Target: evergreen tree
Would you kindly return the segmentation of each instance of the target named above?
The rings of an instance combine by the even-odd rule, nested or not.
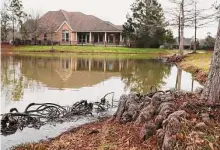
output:
[[[124,26],[124,30],[123,33],[128,33],[126,34],[125,35],[125,39],[128,39],[134,42],[135,42],[136,46],[139,47],[159,47],[164,41],[164,36],[166,32],[165,27],[165,22],[163,10],[161,6],[162,5],[157,2],[157,0],[137,0],[132,4],[131,8],[132,14],[130,17],[127,17],[127,21]],[[132,37],[129,35],[133,35]]]

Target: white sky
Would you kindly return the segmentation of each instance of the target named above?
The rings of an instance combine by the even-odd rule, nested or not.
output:
[[[130,5],[136,0],[23,0],[24,7],[26,11],[30,11],[39,12],[42,14],[46,13],[47,11],[54,10],[58,10],[62,9],[68,11],[78,11],[87,14],[93,15],[103,20],[109,21],[117,25],[123,24],[126,20],[126,15],[130,10]],[[211,32],[211,36],[215,36],[217,32],[217,22],[216,22],[211,25],[205,28],[202,28],[198,30],[198,38],[204,38],[207,34],[207,32]],[[198,7],[202,8],[206,8],[211,6],[216,0],[197,0],[200,1],[200,5]],[[171,5],[168,0],[158,0],[162,5],[162,6],[165,10],[169,9]],[[193,29],[186,29],[185,32],[185,37],[192,37],[194,32]],[[174,31],[174,36],[177,36],[177,29],[173,28],[170,28]]]

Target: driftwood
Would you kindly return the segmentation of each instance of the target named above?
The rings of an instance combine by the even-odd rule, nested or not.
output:
[[[0,115],[2,116],[1,121],[1,134],[3,135],[7,135],[14,134],[17,130],[18,129],[22,130],[26,127],[38,129],[43,125],[47,123],[47,122],[64,120],[65,119],[75,116],[80,116],[89,114],[89,115],[93,116],[92,112],[96,111],[97,113],[101,112],[106,111],[111,107],[114,107],[113,102],[114,104],[114,92],[110,92],[112,93],[108,93],[102,98],[101,98],[100,102],[88,103],[87,100],[82,100],[73,104],[72,106],[61,106],[57,104],[51,103],[32,103],[27,106],[24,111],[25,112],[20,112],[15,108],[11,108],[9,113],[4,114]],[[112,105],[110,105],[109,101],[105,100],[108,95],[112,95]]]

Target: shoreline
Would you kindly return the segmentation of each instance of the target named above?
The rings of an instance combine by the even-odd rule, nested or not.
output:
[[[171,59],[169,63],[172,63],[179,67],[181,69],[192,74],[195,79],[203,85],[204,85],[207,80],[208,76],[209,68],[210,66],[212,53],[210,52],[205,52],[205,53],[198,54],[200,53],[192,54],[185,54],[183,57],[179,58],[178,59],[178,56],[174,56],[176,55],[166,57],[167,59]]]
[[[196,80],[202,84],[203,86],[207,80],[208,77],[208,73],[203,71],[203,70],[193,66],[190,66],[184,65],[180,63],[178,63],[177,66],[178,66],[183,70],[192,74],[195,79]]]
[[[139,120],[140,117],[134,120],[127,120],[125,123],[122,116],[118,116],[119,110],[113,117],[103,118],[96,122],[85,124],[62,133],[57,137],[46,140],[42,140],[36,143],[28,143],[16,146],[11,149],[18,150],[25,150],[38,149],[42,150],[46,149],[51,150],[65,149],[84,150],[91,150],[96,149],[100,150],[109,149],[115,149],[120,150],[124,149],[139,150],[154,150],[161,148],[162,144],[168,146],[166,150],[174,147],[165,140],[173,141],[178,144],[178,149],[182,150],[186,149],[189,144],[194,146],[196,148],[206,148],[216,150],[220,147],[220,140],[218,135],[220,134],[220,126],[218,118],[220,117],[220,109],[213,106],[210,111],[204,113],[205,104],[199,100],[199,93],[190,93],[192,92],[185,93],[176,91],[172,100],[168,97],[166,97],[160,106],[152,99],[153,101],[143,108],[139,114],[148,116],[150,120],[146,122],[143,119]],[[152,105],[154,110],[155,109],[159,108],[160,112],[158,115],[149,113],[143,114],[143,112],[153,111],[148,107]],[[128,99],[129,107],[133,105],[132,100]],[[135,111],[132,109],[123,110],[125,114],[130,111]],[[163,120],[161,117],[165,115],[167,119]],[[160,135],[165,131],[165,137]],[[119,108],[124,106],[119,104]],[[176,130],[172,131],[175,126]],[[172,112],[167,112],[168,109]],[[208,114],[209,116],[204,116]],[[154,98],[158,97],[158,95]]]

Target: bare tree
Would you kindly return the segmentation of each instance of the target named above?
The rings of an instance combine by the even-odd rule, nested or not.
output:
[[[23,26],[22,33],[23,31],[23,34],[27,35],[29,38],[34,39],[34,43],[36,44],[37,38],[40,36],[41,32],[39,24],[40,14],[38,12],[34,12],[32,11],[29,15]]]
[[[177,7],[173,9],[175,10],[174,17],[175,15],[174,20],[177,20],[171,25],[176,25],[178,26],[179,34],[179,55],[183,55],[184,45],[184,30],[187,25],[188,27],[189,18],[191,10],[190,6],[192,5],[192,0],[170,0],[170,2],[174,3],[176,6]]]
[[[23,10],[23,5],[21,0],[10,0],[8,1],[9,3],[9,8],[8,6],[7,10],[10,14],[10,17],[12,21],[13,38],[13,41],[15,41],[15,37],[14,32],[15,34],[15,27],[17,22],[18,27],[20,25],[22,28],[23,20],[27,15]]]
[[[1,11],[1,20],[0,18],[1,22],[1,39],[2,41],[6,41],[7,39],[8,34],[10,27],[10,17],[7,10],[7,5],[8,4],[4,3],[2,8]]]
[[[176,4],[176,8],[175,8],[170,11],[167,12],[170,14],[172,14],[171,24],[169,25],[178,27],[179,38],[179,42],[180,54],[183,48],[184,41],[181,41],[185,38],[183,37],[184,33],[184,28],[186,27],[195,29],[193,42],[194,46],[194,52],[196,52],[197,40],[197,32],[199,28],[205,27],[215,20],[214,16],[215,16],[216,12],[214,15],[212,12],[209,11],[213,8],[211,6],[207,8],[203,9],[202,8],[198,8],[198,4],[201,4],[197,1],[199,0],[169,0],[173,3]]]
[[[39,29],[41,33],[48,34],[50,35],[51,47],[52,45],[51,50],[52,51],[54,51],[53,44],[53,38],[55,34],[57,29],[58,29],[59,25],[54,19],[49,19],[49,17],[42,17],[44,18],[40,18],[39,21]]]
[[[191,24],[190,22],[191,26],[189,26],[194,28],[194,41],[193,46],[194,44],[194,51],[193,51],[195,54],[197,47],[197,32],[199,28],[207,27],[211,23],[215,21],[215,15],[216,13],[212,14],[214,13],[210,12],[212,9],[212,7],[211,6],[204,9],[200,8],[199,10],[198,5],[199,4],[198,0],[193,0],[193,3],[194,7],[193,5],[194,13],[192,10],[192,17],[188,19],[190,20],[191,18]]]

